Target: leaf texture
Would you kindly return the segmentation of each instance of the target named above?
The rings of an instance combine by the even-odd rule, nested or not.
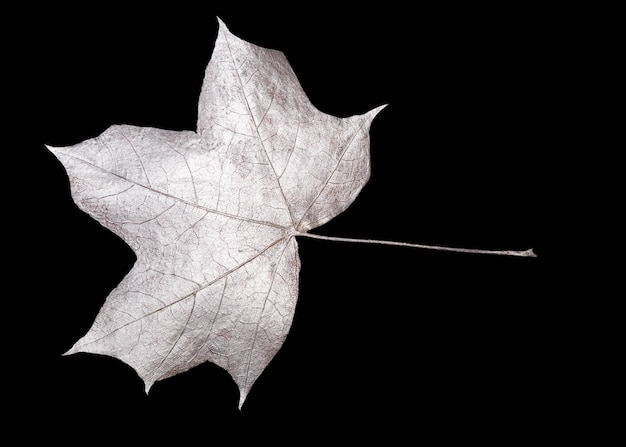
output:
[[[113,126],[97,137],[69,147],[49,148],[67,169],[73,198],[78,206],[125,241],[138,256],[135,265],[105,301],[89,331],[67,353],[86,352],[113,356],[132,366],[145,383],[146,392],[156,382],[210,360],[228,371],[240,389],[240,408],[256,379],[281,347],[291,325],[298,294],[299,258],[295,236],[328,222],[351,204],[369,178],[369,126],[381,107],[359,116],[339,118],[320,112],[309,101],[283,53],[255,46],[233,35],[220,20],[214,51],[207,67],[199,101],[197,132],[165,130],[124,125]]]

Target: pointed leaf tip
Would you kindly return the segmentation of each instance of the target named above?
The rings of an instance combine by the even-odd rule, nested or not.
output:
[[[225,31],[229,31],[228,27],[227,26],[223,20],[218,16],[217,15],[218,27],[218,31],[224,30]]]
[[[361,115],[357,115],[353,117],[361,120],[364,118],[367,124],[367,126],[371,125],[372,122],[376,117],[383,109],[387,107],[388,104],[384,104],[382,105],[374,108],[366,112]]]
[[[50,145],[44,144],[47,150],[54,154],[55,154],[58,149],[58,147],[55,147]]]
[[[388,103],[384,103],[386,104],[383,104],[370,110],[370,111],[366,113],[370,119],[372,119],[376,117],[380,112],[388,106]]]
[[[53,146],[45,144],[44,145],[49,152],[53,155],[64,165],[66,164],[63,161],[63,156],[66,155],[65,150],[64,152],[65,147],[61,146]]]
[[[372,111],[375,111],[375,113],[378,113],[384,109],[388,106],[389,106],[389,103],[384,103],[379,106],[372,109]]]
[[[77,344],[76,342],[73,346],[64,353],[61,355],[66,356],[67,356],[75,354],[81,352],[79,348],[77,348]]]
[[[144,381],[144,391],[146,395],[148,395],[154,383],[155,382],[152,382]]]

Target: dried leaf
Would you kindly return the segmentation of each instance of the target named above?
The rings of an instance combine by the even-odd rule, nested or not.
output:
[[[295,237],[325,223],[349,207],[369,178],[369,126],[381,107],[359,116],[339,118],[320,112],[310,103],[282,52],[261,48],[236,37],[221,23],[200,96],[197,132],[164,130],[126,125],[113,126],[99,136],[71,147],[49,148],[65,166],[70,179],[72,196],[77,205],[131,246],[138,258],[132,269],[108,297],[88,332],[67,353],[86,352],[114,356],[134,367],[148,391],[155,381],[178,374],[208,360],[226,369],[240,388],[240,408],[253,384],[282,345],[291,325],[298,293],[299,259]]]

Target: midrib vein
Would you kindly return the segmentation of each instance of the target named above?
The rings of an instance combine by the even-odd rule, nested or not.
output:
[[[124,181],[140,187],[152,192],[162,195],[189,206],[205,211],[205,212],[237,220],[244,222],[257,224],[272,227],[272,228],[285,229],[285,227],[272,222],[259,220],[223,212],[205,207],[197,203],[194,203],[189,201],[152,187],[127,178],[94,164],[88,161],[70,154],[64,153],[64,155],[70,157],[91,167],[100,171],[118,178]]]
[[[238,67],[229,42],[228,36],[226,34],[225,39],[226,43],[240,87],[241,87],[241,92],[251,121],[255,130],[256,136],[262,149],[266,160],[272,170],[273,176],[283,199],[291,221],[292,222],[292,226],[295,225],[295,219],[288,201],[281,186],[279,177],[270,158],[264,141],[259,132],[260,123],[257,123],[252,112],[245,90],[245,85],[240,75]],[[267,114],[267,110],[263,117]]]
[[[299,220],[296,228],[300,228],[300,225],[311,209],[322,195],[324,191],[339,168],[340,164],[341,165],[346,154],[349,150],[355,140],[357,135],[362,129],[366,122],[362,122],[358,128],[354,132],[350,140],[346,145],[337,162],[334,168],[330,173],[320,189],[318,193],[315,197],[311,202]]]
[[[189,293],[184,296],[146,314],[132,320],[100,337],[97,339],[78,346],[78,349],[91,345],[100,341],[121,330],[146,318],[163,311],[191,297],[195,297],[198,293],[230,275],[251,262],[255,260],[277,244],[285,240],[287,236],[284,236],[268,245],[253,256],[208,282],[199,286]],[[131,275],[132,271],[128,274]]]

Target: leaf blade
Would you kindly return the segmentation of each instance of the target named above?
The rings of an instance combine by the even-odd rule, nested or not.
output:
[[[281,346],[290,328],[297,300],[300,263],[295,236],[330,220],[350,205],[369,177],[369,126],[378,109],[351,118],[339,118],[320,112],[310,103],[283,53],[251,44],[233,36],[221,22],[214,53],[208,65],[199,101],[197,132],[164,130],[125,125],[113,126],[99,136],[67,148],[51,148],[68,172],[73,198],[77,205],[128,243],[138,257],[132,269],[107,298],[90,329],[67,353],[88,352],[116,357],[134,367],[148,391],[155,382],[187,370],[208,360],[226,369],[240,388],[240,408],[254,383]]]

